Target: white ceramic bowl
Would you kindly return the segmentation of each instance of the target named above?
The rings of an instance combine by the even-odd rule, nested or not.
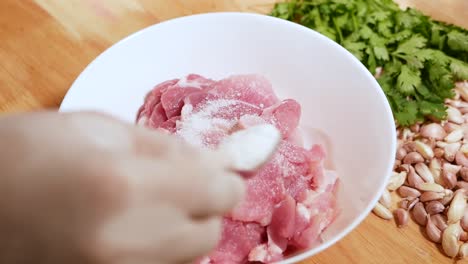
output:
[[[324,242],[317,247],[305,250],[289,258],[281,263],[293,263],[318,253],[341,239],[359,224],[368,214],[379,198],[391,173],[395,152],[396,139],[394,122],[389,105],[384,94],[376,81],[363,65],[342,47],[317,32],[287,21],[267,16],[242,13],[211,13],[180,18],[161,23],[142,30],[117,43],[94,60],[77,79],[67,94],[61,106],[61,111],[87,110],[100,110],[132,123],[138,108],[142,103],[145,94],[157,83],[191,73],[197,73],[216,80],[232,74],[257,73],[266,76],[272,83],[279,96],[293,98],[299,101],[303,108],[302,126],[306,128],[314,127],[323,130],[331,139],[332,157],[342,181],[339,197],[339,204],[342,209],[341,216],[323,233]]]

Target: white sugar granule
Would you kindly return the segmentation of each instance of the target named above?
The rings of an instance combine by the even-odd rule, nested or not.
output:
[[[259,168],[262,165],[272,156],[281,140],[281,135],[277,128],[269,124],[264,124],[255,126],[246,129],[234,132],[223,140],[218,148],[220,152],[231,158],[231,166],[235,169],[241,171],[252,171]]]
[[[180,87],[181,88],[191,87],[196,88],[201,88],[201,84],[198,81],[194,80],[190,80],[192,81],[187,80],[187,76],[185,76],[178,81],[176,85]]]
[[[277,153],[274,158],[276,163],[279,164],[282,171],[282,176],[284,177],[288,177],[292,175],[295,172],[294,165],[290,163],[288,159],[282,154],[281,153]]]
[[[222,109],[231,107],[237,104],[240,101],[234,100],[219,99],[207,102],[207,103],[195,113],[192,105],[188,104],[183,107],[181,116],[181,120],[178,124],[180,129],[175,133],[191,144],[201,147],[206,147],[204,135],[208,133],[220,131],[221,132],[227,132],[236,124],[237,120],[233,119],[215,118],[212,116],[217,113]]]

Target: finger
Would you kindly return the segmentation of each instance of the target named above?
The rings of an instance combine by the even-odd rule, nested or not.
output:
[[[130,204],[126,210],[121,211],[102,224],[98,230],[97,237],[97,259],[102,263],[116,263],[121,264],[140,263],[144,264],[149,263],[167,263],[164,252],[155,260],[156,254],[161,252],[158,248],[169,240],[174,234],[178,232],[179,227],[184,226],[188,222],[186,216],[178,209],[170,205],[162,203],[157,203],[148,205]]]
[[[128,182],[130,197],[132,200],[155,201],[166,201],[182,209],[190,215],[198,217],[223,214],[232,209],[240,200],[243,196],[245,187],[242,179],[237,175],[229,171],[220,169],[207,163],[202,165],[196,161],[182,158],[169,160],[136,158],[131,159],[124,159],[119,163],[120,172]]]
[[[192,146],[187,142],[184,141],[176,135],[166,134],[156,130],[152,130],[144,127],[131,127],[131,132],[134,137],[134,148],[137,155],[152,157],[171,156],[178,156],[183,155],[192,157],[195,159],[200,159],[200,162],[207,162],[222,168],[228,168],[230,164],[229,157],[227,157],[218,152],[207,149],[202,149]]]
[[[76,142],[71,142],[77,144],[90,144],[95,150],[113,153],[126,153],[131,150],[132,144],[131,137],[128,129],[127,124],[107,114],[95,112],[76,112],[60,114],[66,122],[63,122],[64,128],[68,128],[70,133],[76,138]]]
[[[132,207],[122,214],[115,217],[110,221],[104,225],[99,234],[99,245],[103,253],[97,258],[106,263],[117,263],[121,264],[134,263],[178,263],[191,261],[210,252],[216,245],[220,238],[222,225],[221,217],[213,217],[199,221],[191,221],[169,206],[146,206],[144,207]]]
[[[221,238],[222,226],[222,219],[217,217],[213,217],[199,222],[190,222],[186,225],[179,228],[177,233],[161,245],[158,256],[165,253],[167,258],[166,260],[170,263],[192,263],[196,260],[210,253],[215,247]],[[177,245],[176,249],[174,251],[174,245]]]
[[[133,137],[134,150],[137,155],[153,157],[159,157],[165,155],[171,147],[181,148],[182,142],[174,136],[168,135],[155,130],[151,130],[145,127],[139,127],[135,126],[129,128],[130,131]]]

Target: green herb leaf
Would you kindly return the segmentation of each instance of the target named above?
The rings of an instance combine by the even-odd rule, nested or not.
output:
[[[455,51],[463,51],[468,52],[468,35],[462,33],[458,31],[452,31],[448,33],[447,38],[447,43],[450,48]]]
[[[294,0],[276,4],[271,15],[300,23],[321,33],[342,45],[364,64],[371,73],[375,73],[377,67],[382,67],[383,71],[378,80],[392,108],[395,118],[400,125],[407,126],[423,120],[428,117],[442,119],[446,116],[444,100],[454,96],[454,81],[468,80],[468,31],[454,26],[432,20],[418,11],[410,8],[402,10],[391,0]]]
[[[413,70],[409,67],[406,65],[401,66],[401,71],[397,79],[397,87],[402,94],[407,95],[411,95],[415,93],[415,88],[420,85],[422,81],[419,72]]]

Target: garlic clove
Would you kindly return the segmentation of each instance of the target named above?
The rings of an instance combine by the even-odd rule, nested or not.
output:
[[[377,203],[372,212],[381,218],[387,220],[389,220],[393,218],[393,215],[388,208],[379,203]]]
[[[458,254],[459,250],[459,246],[460,247],[458,243],[461,232],[461,229],[459,223],[453,223],[448,226],[444,231],[442,235],[442,246],[444,251],[446,255],[450,257],[454,257]]]
[[[396,159],[399,160],[403,160],[403,159],[407,154],[407,152],[405,148],[401,147],[397,149],[396,155]]]
[[[441,192],[435,192],[430,191],[422,193],[419,199],[422,202],[428,202],[430,201],[443,199],[445,196],[445,194]]]
[[[398,227],[400,228],[405,226],[408,224],[409,216],[408,211],[405,210],[401,208],[397,209],[394,212],[395,219],[397,226]]]
[[[421,194],[421,192],[414,188],[413,188],[406,186],[400,186],[402,187],[398,188],[399,195],[404,198],[409,197],[416,198],[420,196]]]
[[[458,109],[460,110],[460,111],[463,115],[468,113],[468,107],[463,107]]]
[[[444,190],[444,195],[442,199],[440,201],[444,206],[448,205],[452,200],[454,195],[454,192],[452,190],[448,189]]]
[[[452,189],[456,186],[457,182],[457,178],[456,174],[454,174],[448,171],[443,171],[442,177],[444,181],[444,186],[450,189]]]
[[[461,145],[461,144],[457,142],[455,143],[451,143],[447,144],[444,148],[444,157],[447,161],[452,162],[455,160],[455,156],[459,149],[460,149]]]
[[[413,217],[416,223],[422,226],[425,226],[427,221],[427,213],[424,207],[423,203],[419,202],[418,203],[417,202],[412,210]]]
[[[432,221],[431,217],[428,214],[427,216],[427,222],[425,230],[426,230],[426,233],[429,239],[430,240],[435,243],[441,243],[442,234],[441,230],[437,228],[437,227]]]
[[[397,189],[405,183],[407,177],[407,173],[403,171],[399,173],[393,172],[393,173],[388,184],[387,183],[387,188],[389,191],[393,191]]]
[[[418,190],[425,192],[438,192],[440,193],[444,192],[445,188],[442,186],[438,184],[434,183],[424,182],[418,186]]]
[[[461,166],[457,165],[455,165],[445,162],[442,167],[443,171],[445,171],[456,175],[460,170],[461,168]]]
[[[429,165],[429,169],[431,172],[434,179],[434,182],[442,185],[443,182],[441,176],[442,167],[441,163],[439,159],[432,159]]]
[[[460,241],[466,242],[468,239],[468,232],[464,231],[462,231],[460,235]]]
[[[468,101],[468,82],[464,81],[465,82],[457,82],[455,85],[455,91],[458,92],[464,101]]]
[[[439,124],[435,123],[430,123],[432,124],[428,124],[421,127],[420,132],[421,136],[427,138],[432,138],[437,140],[441,140],[445,138],[446,137],[446,133],[443,127]]]
[[[468,207],[466,207],[462,218],[460,223],[462,228],[466,231],[468,231]]]
[[[464,181],[458,181],[456,185],[456,187],[457,187],[460,189],[466,190],[464,191],[468,193],[468,182]]]
[[[434,157],[434,153],[432,148],[428,145],[420,141],[415,141],[415,147],[416,151],[422,155],[425,159],[431,159]]]
[[[399,207],[408,211],[411,211],[415,205],[415,204],[419,202],[419,200],[418,198],[409,197],[402,199],[399,203]]]
[[[460,149],[460,151],[464,153],[464,154],[468,154],[468,143],[467,145],[466,143],[462,145]]]
[[[436,214],[431,216],[431,221],[436,225],[439,230],[444,231],[448,226],[446,218],[446,216],[441,214]]]
[[[414,133],[418,133],[420,129],[420,124],[416,123],[417,124],[414,124],[410,126],[410,130]]]
[[[459,128],[453,131],[445,137],[445,141],[449,143],[453,143],[458,142],[463,139],[464,135],[464,133],[463,129]]]
[[[447,101],[446,99],[446,103],[455,108],[459,108],[468,107],[468,103],[463,101],[457,100],[448,99]],[[458,92],[459,92],[459,90],[455,90]]]
[[[388,190],[386,189],[385,189],[379,201],[381,204],[387,208],[391,208],[392,203],[392,199],[390,194]]]
[[[408,128],[404,128],[401,134],[401,140],[405,141],[410,140],[412,140],[414,136],[414,133]]]
[[[399,173],[399,172],[403,172],[403,171],[408,173],[410,171],[409,167],[411,166],[407,164],[403,164],[399,166],[395,171]]]
[[[441,148],[437,148],[439,147],[435,148],[434,151],[433,149],[434,155],[436,158],[440,158],[444,157],[444,153],[445,153],[443,149]]]
[[[425,163],[419,163],[415,165],[415,169],[418,174],[425,182],[430,183],[435,183],[433,175],[430,170]]]
[[[458,124],[462,124],[464,123],[464,119],[460,111],[456,108],[449,106],[448,105],[447,112],[447,120],[454,123]]]
[[[447,142],[443,141],[437,141],[436,143],[436,147],[441,148],[445,148],[448,144]]]
[[[452,123],[453,122],[449,122],[445,123],[443,127],[444,127],[444,130],[448,133],[450,133],[457,129],[461,128],[460,125]]]
[[[461,245],[459,250],[458,257],[462,259],[466,258],[467,256],[468,258],[468,243],[465,243]]]
[[[449,208],[447,213],[448,223],[451,224],[455,223],[460,221],[464,215],[466,207],[467,201],[466,202],[465,191],[461,189],[455,192]]]
[[[456,164],[459,164],[457,165],[468,167],[468,157],[466,157],[466,154],[461,151],[458,151],[456,154],[455,158]]]
[[[413,164],[420,163],[424,162],[424,159],[422,155],[417,152],[411,152],[407,154],[403,160],[403,163],[406,164]]]
[[[432,201],[428,203],[427,203],[425,207],[427,213],[430,215],[442,213],[445,209],[445,207],[441,202],[437,201]]]
[[[409,166],[409,171],[407,175],[407,178],[409,186],[414,187],[412,188],[417,188],[420,184],[424,183],[423,179],[416,173],[414,168],[411,166]]]

